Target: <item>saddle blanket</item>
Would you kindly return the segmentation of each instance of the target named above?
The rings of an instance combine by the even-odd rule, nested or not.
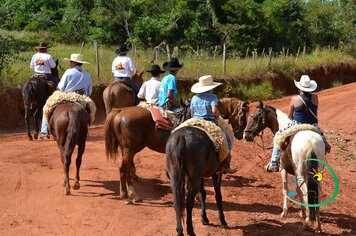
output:
[[[173,128],[173,123],[178,121],[173,111],[165,110],[161,107],[155,106],[142,101],[137,105],[139,106],[147,109],[151,112],[152,118],[156,123],[157,124],[157,128],[160,128],[171,131]]]
[[[56,91],[47,99],[46,103],[43,108],[43,113],[44,111],[46,121],[48,122],[51,116],[56,105],[60,103],[67,102],[72,102],[77,103],[81,105],[90,111],[90,124],[95,120],[95,116],[96,108],[95,103],[88,97],[84,95],[81,95],[75,92],[65,93],[66,92]]]
[[[292,126],[280,133],[274,138],[274,142],[277,147],[283,150],[284,148],[282,147],[286,147],[285,143],[287,138],[299,132],[300,131],[305,131],[307,130],[315,132],[319,134],[320,134],[320,130],[316,127],[310,124],[297,124]]]
[[[220,162],[221,162],[228,157],[229,152],[228,148],[226,135],[229,135],[231,140],[233,140],[233,135],[231,130],[229,130],[228,126],[224,120],[220,117],[217,120],[217,125],[213,122],[202,119],[191,118],[184,122],[176,128],[173,132],[183,127],[187,127],[188,126],[198,128],[204,131],[212,141],[214,149],[219,153],[219,158]]]

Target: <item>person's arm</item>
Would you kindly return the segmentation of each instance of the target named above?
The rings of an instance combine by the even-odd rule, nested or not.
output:
[[[146,88],[146,83],[143,83],[137,95],[137,97],[141,99],[145,99],[145,90],[146,92],[145,86]]]
[[[180,106],[180,104],[178,100],[174,98],[174,91],[172,90],[168,90],[167,97],[169,101],[170,102],[175,105],[178,106]]]
[[[293,120],[294,112],[294,101],[295,97],[294,96],[291,100],[289,107],[288,118],[292,120]]]
[[[56,67],[56,63],[52,57],[51,55],[49,58],[49,63],[51,68],[55,68]]]
[[[33,69],[35,68],[35,63],[34,56],[32,56],[30,64],[30,68]]]
[[[135,73],[136,72],[136,68],[131,58],[129,58],[129,68],[131,75]]]
[[[63,92],[65,90],[67,83],[66,79],[67,77],[67,72],[66,70],[62,77],[60,81],[57,86],[57,89]]]

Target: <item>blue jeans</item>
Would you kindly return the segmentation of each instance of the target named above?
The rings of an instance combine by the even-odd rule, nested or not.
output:
[[[41,133],[49,134],[48,133],[48,124],[45,118],[45,114],[43,114],[41,125]]]
[[[139,104],[140,100],[137,96],[138,93],[140,88],[139,87],[130,77],[115,77],[115,81],[120,80],[125,80],[133,90],[135,93],[135,105]]]

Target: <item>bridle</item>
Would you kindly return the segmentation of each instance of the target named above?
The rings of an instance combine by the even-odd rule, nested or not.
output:
[[[257,112],[251,115],[251,118],[256,121],[254,125],[253,126],[249,128],[245,128],[244,132],[251,133],[251,134],[253,137],[257,136],[260,131],[260,124],[265,124],[265,106],[261,107],[263,108],[258,108]]]
[[[234,110],[228,119],[228,123],[231,124],[231,120],[237,115],[239,118],[239,123],[237,127],[238,128],[231,127],[233,128],[233,132],[236,133],[240,131],[241,127],[245,127],[246,123],[245,125],[247,119],[244,120],[243,118],[249,111],[248,107],[243,107],[244,103],[242,103],[238,105],[234,108]]]

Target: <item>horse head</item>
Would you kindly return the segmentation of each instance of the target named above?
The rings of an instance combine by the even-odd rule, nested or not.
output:
[[[143,83],[143,81],[142,76],[144,71],[143,69],[139,72],[134,74],[131,79],[135,82],[137,86],[141,87]]]
[[[243,101],[238,105],[236,105],[233,112],[229,118],[228,119],[228,123],[232,126],[234,134],[234,137],[239,140],[241,140],[243,137],[243,132],[245,128],[247,123],[247,119],[249,111],[249,105],[250,101]]]
[[[259,101],[259,104],[253,114],[248,118],[246,126],[244,132],[244,138],[248,141],[253,141],[254,137],[266,128],[266,124],[265,120],[266,114],[266,110],[264,105],[262,101]]]

